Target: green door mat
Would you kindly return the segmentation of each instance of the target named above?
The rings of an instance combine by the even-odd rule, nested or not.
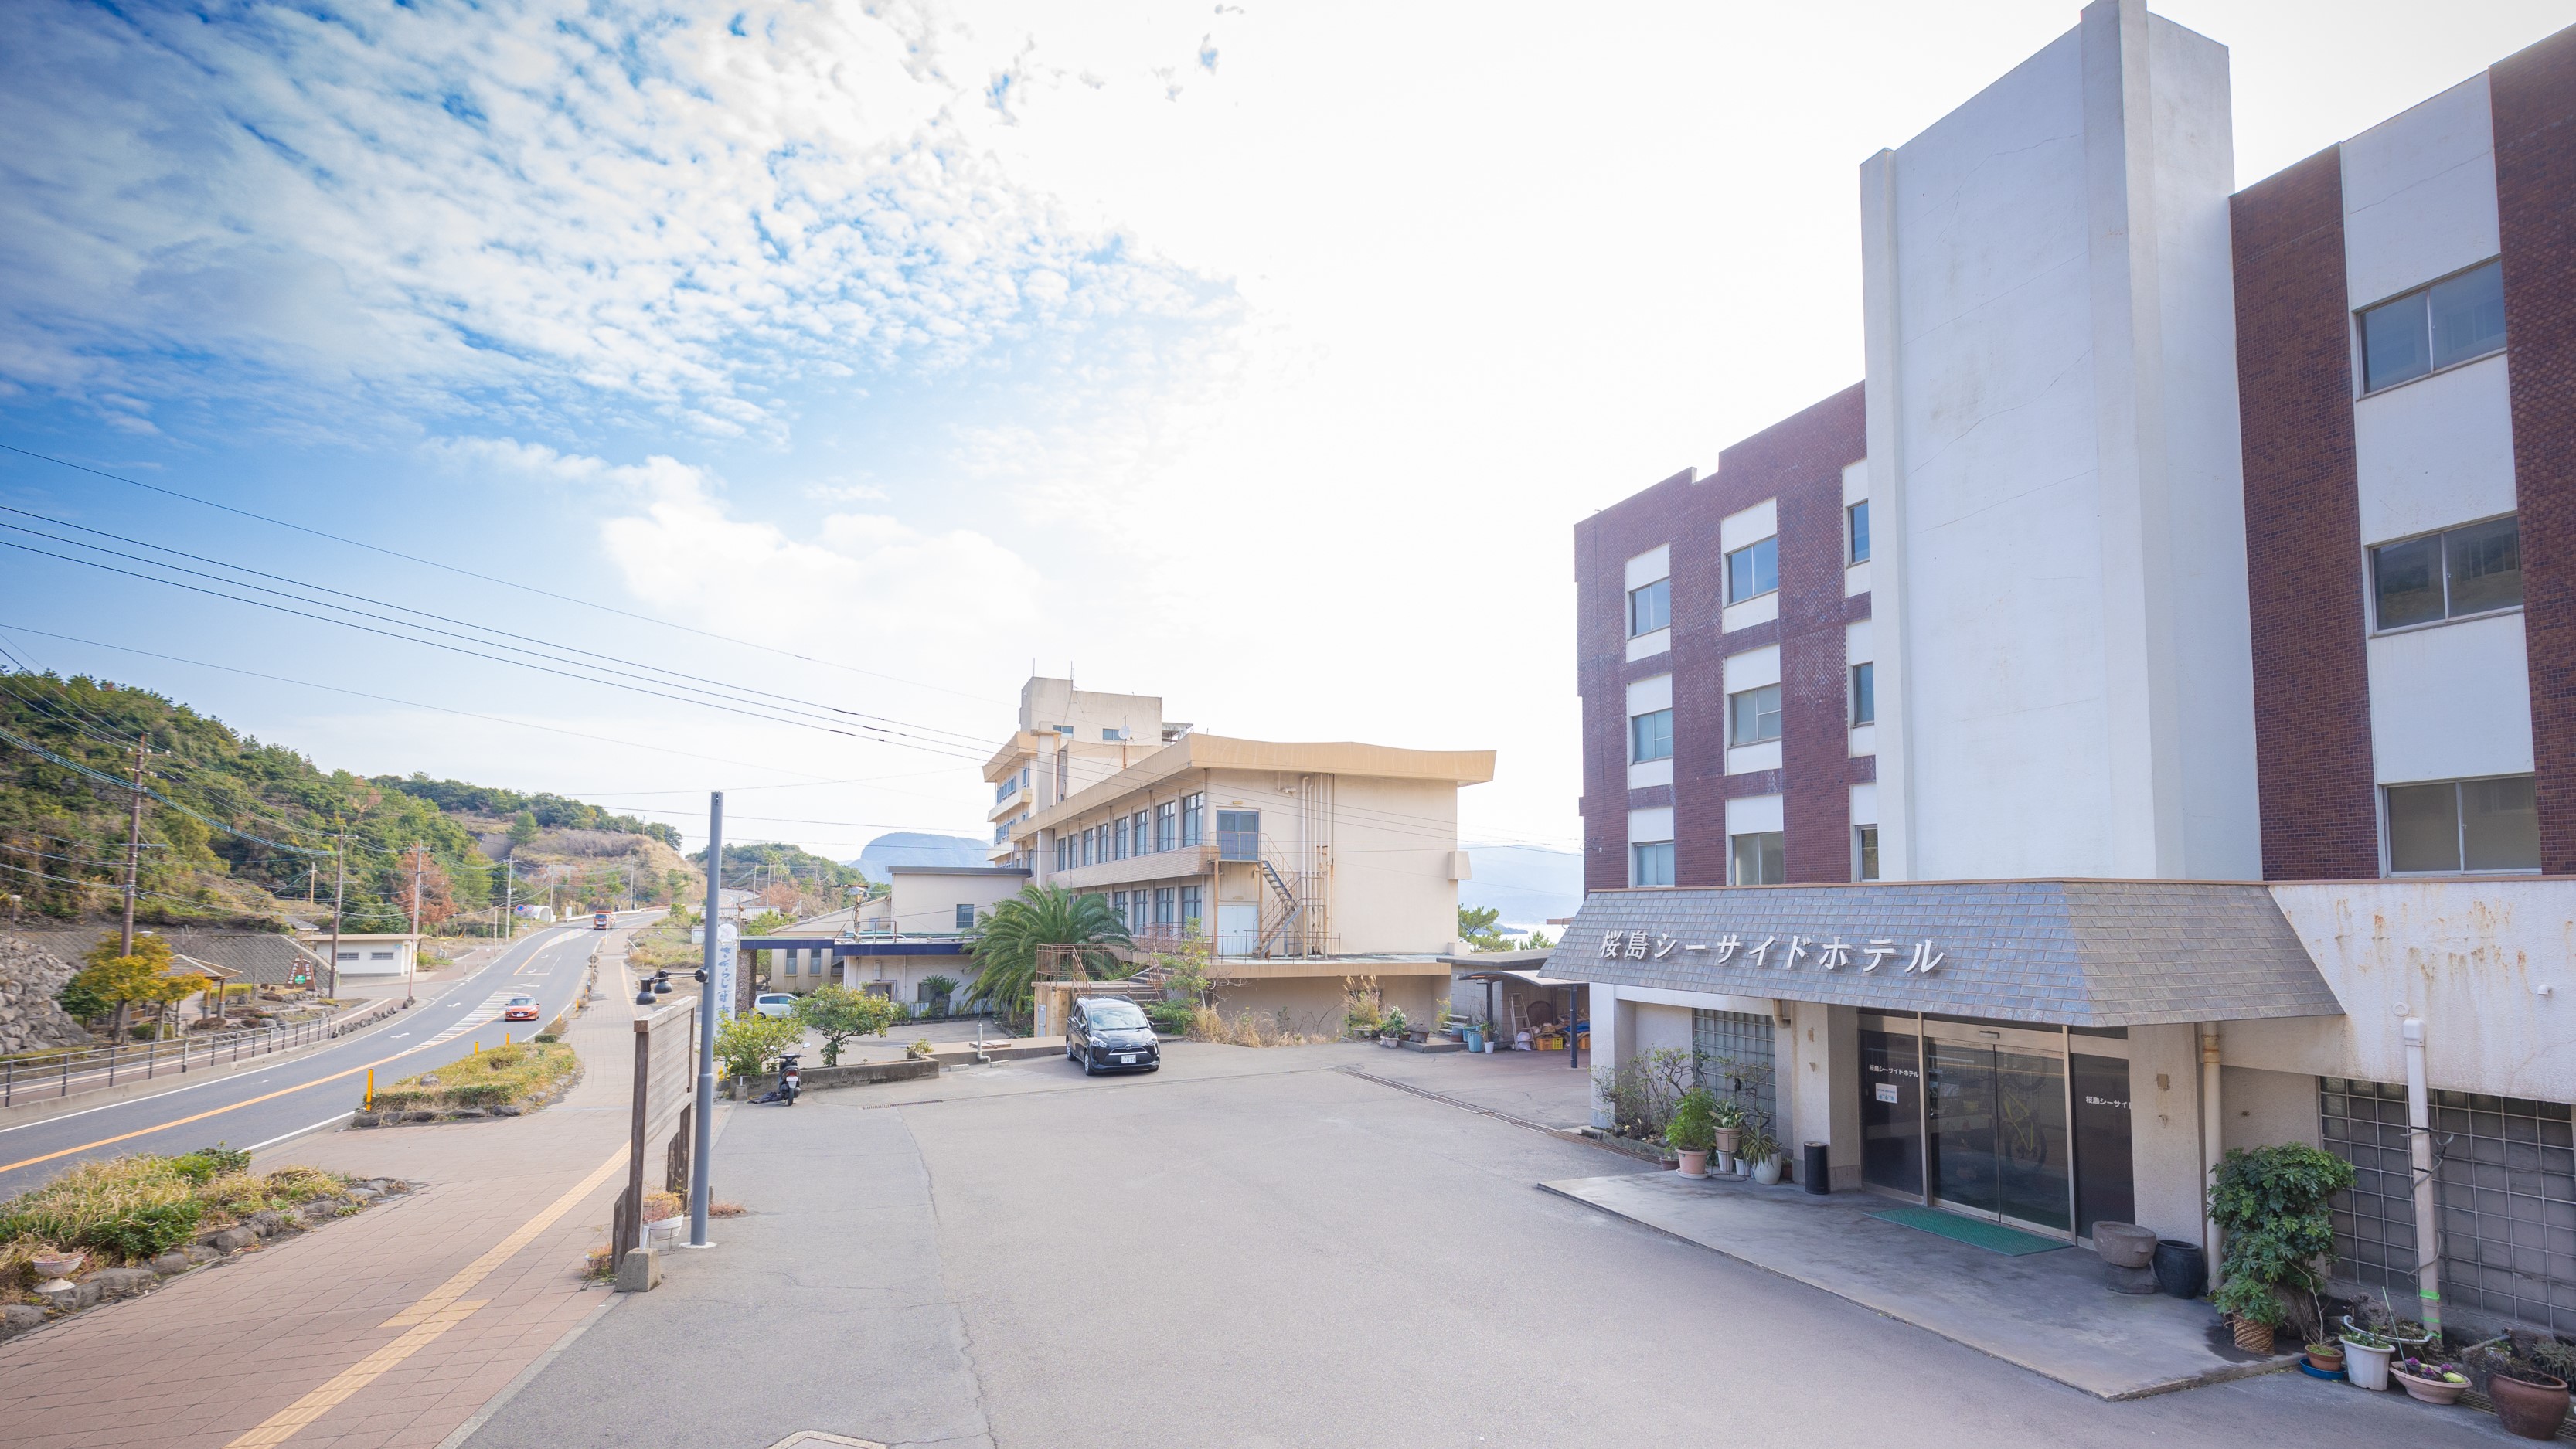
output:
[[[1997,1223],[1967,1218],[1929,1207],[1901,1206],[1869,1213],[1873,1217],[2008,1255],[2019,1256],[2067,1248],[2069,1243],[2016,1230]]]

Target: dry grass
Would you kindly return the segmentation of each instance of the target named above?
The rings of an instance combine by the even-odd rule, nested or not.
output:
[[[526,1104],[570,1079],[578,1070],[578,1059],[569,1044],[525,1042],[468,1055],[440,1067],[401,1080],[376,1091],[372,1106],[378,1111],[447,1110]]]
[[[238,1168],[239,1155],[223,1155],[219,1164],[193,1154],[182,1158],[141,1155],[77,1164],[40,1187],[0,1204],[0,1297],[13,1298],[30,1283],[28,1261],[41,1253],[72,1249],[89,1253],[92,1267],[144,1262],[210,1228],[228,1226],[258,1211],[287,1208],[344,1190],[348,1179],[311,1168],[289,1166],[261,1176]]]
[[[1302,1029],[1281,1011],[1263,1015],[1244,1010],[1229,1018],[1212,1007],[1200,1006],[1193,1013],[1188,1035],[1189,1040],[1253,1047],[1273,1047],[1315,1044],[1334,1040],[1336,1036]]]

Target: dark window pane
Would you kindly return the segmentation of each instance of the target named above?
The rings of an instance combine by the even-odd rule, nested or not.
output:
[[[2375,390],[2425,374],[2430,368],[2425,294],[2416,293],[2362,313],[2365,390]]]
[[[1877,825],[1857,826],[1858,846],[1858,868],[1857,879],[1865,881],[1879,880],[1879,831]]]
[[[1632,717],[1632,762],[1644,762],[1671,758],[1672,753],[1672,711],[1662,710]]]
[[[1777,541],[1775,536],[1727,554],[1729,604],[1739,602],[1777,590]]]
[[[1258,811],[1219,810],[1216,815],[1220,859],[1248,861],[1260,859],[1260,819]]]
[[[2502,348],[2505,344],[2505,315],[2499,263],[2490,263],[2471,272],[2434,286],[2430,293],[2433,367],[2445,366]]]
[[[1781,884],[1785,882],[1785,856],[1784,835],[1779,831],[1731,836],[1732,856],[1732,883],[1739,885]]]
[[[2386,790],[2391,869],[2400,872],[2453,872],[2460,869],[2456,785],[2447,783],[2431,785],[2393,786]]]
[[[1874,723],[1874,663],[1865,662],[1851,667],[1852,723],[1857,726]]]
[[[1778,739],[1781,731],[1781,686],[1773,685],[1744,691],[1730,696],[1730,746],[1742,746]]]
[[[2436,536],[2376,548],[2372,551],[2374,584],[2377,600],[2377,628],[2388,629],[2445,618],[2441,565],[2441,540]]]
[[[1639,843],[1632,847],[1632,884],[1639,886],[1669,886],[1673,884],[1674,870],[1674,846],[1672,842]]]
[[[1632,637],[1668,627],[1670,622],[1669,593],[1669,579],[1655,581],[1629,592],[1630,610],[1629,633]]]
[[[2467,870],[2537,869],[2540,863],[2537,823],[2535,777],[2526,776],[2465,782],[2460,787]]]
[[[2519,557],[2518,518],[2504,518],[2452,531],[2444,536],[2450,587],[2449,613],[2453,617],[2520,605],[2523,596]]]
[[[1848,508],[1850,540],[1850,559],[1852,563],[1864,562],[1870,558],[1869,503],[1865,500]]]

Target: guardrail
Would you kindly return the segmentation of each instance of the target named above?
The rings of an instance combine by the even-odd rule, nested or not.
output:
[[[327,1041],[400,1009],[389,1000],[340,1016],[210,1035],[197,1039],[114,1046],[0,1060],[0,1107],[15,1105],[19,1097],[57,1099],[137,1080],[152,1080],[165,1071],[177,1076]]]

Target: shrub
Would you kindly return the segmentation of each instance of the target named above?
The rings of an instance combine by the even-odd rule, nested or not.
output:
[[[1143,1011],[1159,1036],[1184,1036],[1190,1029],[1195,1013],[1194,1004],[1184,1001],[1158,1001],[1145,1004]]]
[[[92,1250],[109,1259],[132,1261],[146,1260],[188,1240],[198,1227],[204,1209],[193,1193],[194,1184],[164,1157],[136,1156],[78,1164],[41,1187],[0,1206],[0,1240],[27,1239]]]
[[[198,1149],[171,1159],[172,1168],[192,1183],[203,1186],[222,1174],[238,1173],[247,1168],[252,1157],[249,1152],[230,1148],[218,1142],[215,1146]]]
[[[1664,1132],[1665,1142],[1676,1150],[1705,1152],[1712,1149],[1716,1141],[1715,1098],[1705,1087],[1695,1086],[1682,1095]]]
[[[794,1049],[803,1040],[804,1024],[795,1018],[777,1018],[746,1014],[733,1017],[720,1024],[714,1049],[728,1076],[743,1077],[758,1075],[783,1051]]]
[[[2223,1311],[2254,1322],[2277,1325],[2286,1318],[2278,1290],[2288,1289],[2308,1293],[2311,1304],[2323,1280],[2316,1264],[2334,1248],[2330,1199],[2353,1185],[2354,1169],[2339,1157],[2303,1143],[2227,1151],[2209,1190],[2209,1213],[2225,1234],[2217,1288],[2211,1301]]]
[[[1616,1131],[1625,1136],[1650,1140],[1660,1137],[1671,1120],[1676,1105],[1696,1081],[1696,1058],[1691,1052],[1677,1048],[1658,1048],[1614,1065],[1597,1065],[1593,1073],[1596,1092],[1610,1104]],[[1719,1099],[1712,1108],[1722,1126],[1730,1099]]]

